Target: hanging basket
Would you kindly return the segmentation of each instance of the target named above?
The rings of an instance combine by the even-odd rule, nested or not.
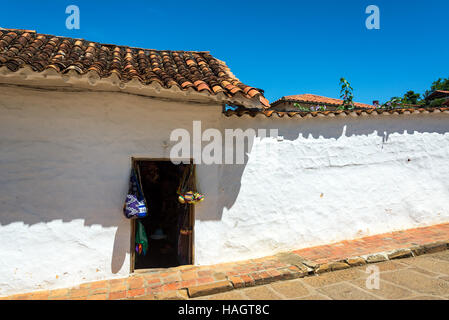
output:
[[[192,234],[192,230],[184,228],[180,230],[180,234],[184,236],[187,236]]]
[[[179,196],[178,197],[178,201],[182,204],[195,204],[203,201],[205,197],[204,195],[194,190],[194,186],[192,180],[194,169],[194,165],[188,165],[185,170],[181,179],[179,187],[177,192]]]
[[[204,200],[204,195],[197,192],[189,191],[184,194],[179,195],[178,200],[181,204],[185,204],[185,203],[189,204],[193,204],[201,202]]]

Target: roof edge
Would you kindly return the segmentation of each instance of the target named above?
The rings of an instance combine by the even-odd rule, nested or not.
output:
[[[284,96],[270,104],[272,108],[273,107],[283,102],[304,103],[316,104],[320,104],[334,106],[340,106],[344,104],[342,103],[322,102],[316,102],[308,100],[298,99],[286,99],[290,96]],[[340,100],[343,102],[343,100],[335,98],[331,98],[323,96],[316,95],[314,94],[309,94],[311,95],[323,98],[338,100]],[[354,102],[354,104],[365,105],[374,108],[374,106],[369,104],[358,102]]]
[[[268,109],[270,105],[262,90],[250,86],[241,82],[235,76],[225,62],[214,57],[207,51],[162,50],[141,48],[111,44],[104,44],[100,42],[63,36],[38,33],[32,30],[4,28],[0,32],[4,43],[0,42],[0,48],[7,49],[0,54],[0,76],[6,77],[10,80],[21,83],[25,80],[33,80],[42,75],[44,79],[63,80],[60,86],[84,86],[86,82],[94,87],[96,83],[110,84],[121,89],[131,83],[133,87],[148,86],[150,91],[179,93],[183,96],[190,95],[206,97],[210,100],[218,100],[228,104],[239,104],[250,107],[258,106],[259,108]],[[186,69],[193,64],[197,72],[201,67],[201,63],[213,63],[218,66],[213,70],[214,77],[210,77],[211,71],[207,70],[199,76],[183,78],[183,84],[171,77],[167,81],[163,80],[159,74],[153,77],[147,77],[132,64],[129,64],[130,68],[109,68],[110,58],[84,64],[79,60],[65,60],[64,52],[55,55],[55,50],[41,61],[34,59],[30,55],[30,51],[28,47],[32,41],[36,41],[37,37],[43,37],[50,44],[52,38],[59,38],[53,49],[59,48],[61,41],[75,42],[74,46],[82,46],[84,54],[90,47],[97,47],[94,51],[102,47],[129,51],[130,59],[135,62],[141,52],[145,53],[154,52],[158,54],[184,53],[196,56],[187,61]],[[18,47],[20,53],[7,51],[14,46]],[[32,50],[31,54],[35,54],[37,50]],[[12,76],[13,72],[17,72],[17,76]],[[29,51],[22,53],[21,49]],[[192,89],[198,93],[192,94]],[[159,65],[155,68],[160,70]],[[199,62],[193,60],[198,58]],[[149,71],[154,72],[151,67]],[[59,79],[55,74],[59,74]]]
[[[113,74],[111,76],[101,78],[95,71],[91,71],[85,74],[79,74],[73,70],[67,73],[62,74],[50,68],[40,72],[35,71],[29,66],[22,67],[17,71],[11,71],[5,66],[0,66],[0,84],[13,85],[19,85],[37,88],[81,89],[92,91],[98,91],[121,92],[146,96],[180,100],[188,100],[194,102],[208,102],[222,104],[231,104],[241,105],[247,108],[261,109],[261,97],[256,95],[249,99],[242,93],[238,92],[233,96],[229,96],[221,92],[212,95],[208,90],[198,91],[192,88],[182,89],[175,85],[168,88],[163,87],[156,80],[150,84],[144,84],[136,79],[126,82],[121,81],[117,75]]]
[[[252,117],[259,115],[265,116],[269,118],[276,116],[283,119],[286,115],[289,118],[307,118],[324,117],[347,116],[365,116],[372,115],[374,116],[383,114],[390,115],[402,115],[426,113],[444,113],[449,114],[449,106],[442,106],[440,107],[436,107],[392,109],[373,108],[369,109],[365,108],[358,108],[351,110],[318,111],[305,112],[295,111],[290,112],[288,111],[264,110],[228,110],[224,112],[226,117],[236,116],[241,117],[245,115]]]

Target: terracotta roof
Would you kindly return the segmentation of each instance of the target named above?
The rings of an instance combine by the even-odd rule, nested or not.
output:
[[[225,63],[213,57],[209,52],[191,51],[179,51],[144,49],[105,44],[78,39],[42,34],[27,30],[7,29],[0,29],[0,69],[5,66],[10,72],[15,72],[27,66],[35,72],[42,72],[51,68],[61,75],[77,73],[78,76],[95,73],[100,80],[116,75],[121,83],[126,83],[136,79],[146,86],[158,84],[163,88],[177,88],[181,91],[193,90],[210,96],[223,95],[227,99],[237,97],[258,102],[264,108],[269,108],[269,102],[263,95],[263,90],[251,87],[239,81],[230,71]]]
[[[339,106],[343,105],[343,100],[339,99],[330,98],[322,96],[311,94],[301,94],[299,95],[295,95],[285,96],[274,102],[270,105],[273,107],[283,102],[298,102],[313,103],[326,105]],[[354,102],[354,106],[360,108],[373,108],[374,106],[372,105]]]
[[[430,94],[427,98],[429,100],[442,98],[449,97],[449,91],[441,90],[436,90]]]
[[[353,115],[356,116],[370,115],[387,114],[396,114],[433,113],[433,112],[437,113],[442,112],[449,113],[449,106],[439,107],[415,108],[392,109],[372,108],[360,108],[352,110],[315,111],[311,112],[283,112],[270,109],[266,110],[254,110],[240,108],[235,110],[228,110],[224,113],[226,117],[235,116],[240,117],[246,115],[253,117],[259,115],[263,115],[270,118],[274,116],[281,118],[286,117],[291,118],[295,117],[299,118],[323,116]]]

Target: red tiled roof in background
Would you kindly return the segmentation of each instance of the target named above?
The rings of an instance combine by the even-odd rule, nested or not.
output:
[[[262,115],[268,118],[307,118],[305,117],[313,118],[321,116],[331,116],[329,117],[355,115],[353,116],[376,115],[382,114],[399,115],[425,113],[449,113],[449,106],[440,106],[438,107],[406,108],[389,109],[377,108],[361,108],[353,110],[338,110],[316,111],[307,112],[299,111],[279,111],[272,109],[258,110],[244,109],[228,110],[223,113],[228,117],[235,116],[241,117],[245,115],[252,117]]]
[[[449,97],[449,91],[441,90],[436,90],[430,94],[427,98],[429,100],[442,98]]]
[[[14,72],[27,65],[31,67],[33,71],[40,72],[51,68],[64,75],[72,70],[83,75],[91,71],[96,72],[100,78],[107,78],[113,74],[117,75],[122,82],[127,82],[137,78],[145,86],[157,81],[164,89],[175,86],[182,90],[193,89],[199,92],[206,92],[212,95],[222,93],[229,98],[239,94],[248,99],[258,99],[264,109],[270,106],[268,101],[263,95],[263,90],[251,87],[240,82],[230,71],[225,63],[215,58],[208,52],[157,50],[136,48],[105,44],[78,39],[42,34],[27,30],[7,29],[0,29],[0,68],[5,65],[10,71]]]
[[[302,94],[296,95],[285,96],[274,102],[270,105],[273,107],[284,102],[298,102],[313,103],[326,105],[339,106],[343,105],[343,100],[331,98],[326,97],[312,94]],[[354,102],[354,106],[360,108],[374,108],[374,106],[372,105]]]

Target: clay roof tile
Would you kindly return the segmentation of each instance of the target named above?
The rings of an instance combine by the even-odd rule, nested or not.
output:
[[[263,108],[268,108],[269,104],[263,96],[263,91],[244,84],[233,75],[225,63],[213,57],[209,52],[191,51],[176,51],[135,48],[98,43],[84,40],[43,34],[15,29],[1,29],[0,34],[0,67],[5,66],[12,71],[16,71],[25,65],[31,66],[33,70],[40,71],[47,69],[53,69],[63,74],[73,69],[80,74],[85,74],[90,71],[96,71],[100,77],[108,77],[112,74],[116,74],[123,81],[130,81],[135,77],[145,85],[155,81],[167,88],[175,85],[181,90],[192,88],[198,91],[207,91],[213,94],[222,92],[231,97],[239,92],[243,91],[245,97],[249,99],[259,96],[256,102],[260,101]]]

